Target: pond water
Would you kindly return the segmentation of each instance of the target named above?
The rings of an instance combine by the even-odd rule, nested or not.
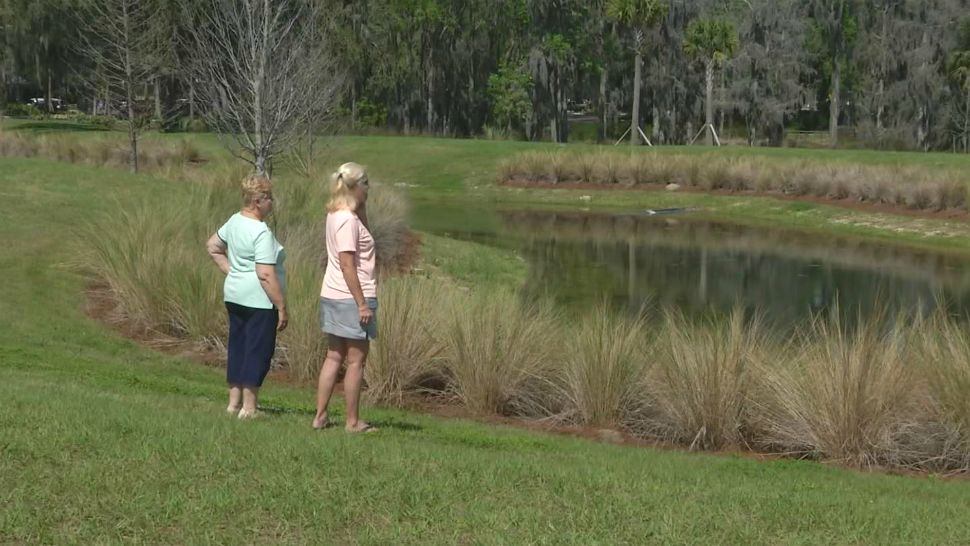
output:
[[[497,210],[487,207],[424,204],[416,208],[415,227],[432,233],[515,250],[527,263],[529,274],[523,291],[529,296],[547,296],[574,312],[605,297],[616,306],[637,310],[645,305],[677,307],[691,314],[713,310],[725,312],[738,305],[751,312],[760,311],[771,325],[787,330],[814,314],[839,309],[848,319],[870,315],[876,308],[892,314],[899,312],[930,311],[943,304],[952,315],[966,316],[970,310],[970,261],[966,257],[861,241],[857,239],[812,236],[797,232],[744,226],[695,218],[690,213],[652,216],[641,212],[621,214],[523,210]]]

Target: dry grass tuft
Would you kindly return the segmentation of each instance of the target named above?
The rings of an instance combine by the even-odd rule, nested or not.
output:
[[[416,277],[389,278],[381,287],[379,316],[379,338],[374,344],[365,373],[367,386],[366,397],[373,403],[396,406],[402,406],[409,395],[422,391],[425,384],[430,381],[439,382],[442,375],[441,360],[445,347],[441,337],[443,313],[437,312],[443,294],[441,283],[435,280]]]
[[[631,318],[612,311],[607,303],[601,303],[584,316],[583,320],[571,331],[566,340],[562,387],[569,419],[584,425],[615,428],[628,422],[644,402],[641,387],[649,363],[647,355],[650,337],[644,317]]]
[[[905,448],[900,439],[919,419],[919,390],[914,367],[907,362],[904,335],[897,327],[887,326],[886,321],[872,320],[851,328],[844,325],[835,312],[830,319],[816,319],[806,334],[799,339],[794,362],[769,368],[766,375],[765,399],[761,403],[765,441],[783,452],[833,460],[856,466],[864,467],[907,458],[899,452]]]
[[[448,377],[448,391],[454,399],[472,411],[491,414],[539,417],[551,414],[551,376],[557,364],[554,360],[557,337],[557,322],[551,307],[520,304],[515,293],[503,290],[492,293],[480,293],[454,299],[444,331],[446,346],[446,373]]]
[[[765,358],[769,348],[768,338],[759,320],[745,321],[743,310],[737,309],[726,320],[710,319],[693,322],[680,313],[669,311],[664,314],[664,325],[656,346],[655,363],[647,380],[646,388],[653,400],[654,415],[640,424],[644,433],[697,449],[717,449],[743,446],[747,415],[747,402],[755,380],[754,367]]]

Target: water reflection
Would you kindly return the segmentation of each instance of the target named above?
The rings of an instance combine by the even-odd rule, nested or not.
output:
[[[575,212],[498,211],[494,235],[475,230],[465,235],[481,242],[515,248],[529,264],[530,274],[524,291],[531,296],[548,296],[576,311],[604,296],[621,306],[638,309],[645,304],[674,306],[694,314],[712,309],[726,311],[736,305],[763,312],[770,323],[787,330],[814,313],[831,310],[836,304],[848,318],[866,314],[880,306],[889,313],[933,310],[941,302],[954,314],[966,315],[970,307],[970,261],[964,257],[843,238],[808,236],[802,233],[699,220],[686,216],[650,217],[633,214],[612,215]],[[461,236],[461,230],[449,230],[453,236]]]

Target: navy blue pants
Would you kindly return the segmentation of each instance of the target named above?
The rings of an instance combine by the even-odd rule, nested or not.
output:
[[[239,385],[247,387],[260,387],[268,372],[275,348],[278,318],[278,310],[253,308],[226,302],[229,320],[227,382],[231,385]]]

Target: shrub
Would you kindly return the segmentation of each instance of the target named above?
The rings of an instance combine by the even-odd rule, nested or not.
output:
[[[12,117],[28,118],[37,119],[43,117],[44,114],[38,108],[32,104],[14,103],[7,103],[5,110],[5,115]]]

